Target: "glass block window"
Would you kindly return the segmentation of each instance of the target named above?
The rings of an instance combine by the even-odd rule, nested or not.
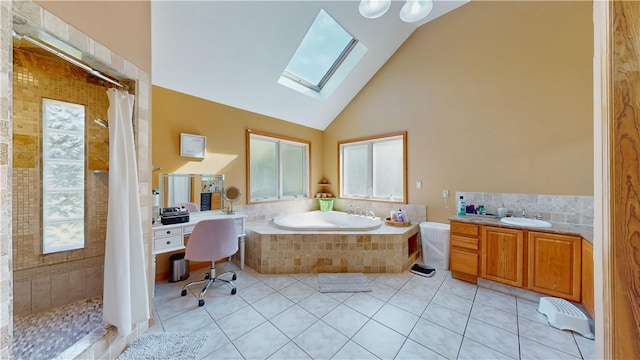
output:
[[[345,198],[363,199],[396,202],[406,202],[406,132],[364,139],[350,140],[339,142],[340,190],[340,197]]]
[[[309,171],[310,145],[307,141],[286,138],[282,138],[271,135],[248,132],[247,140],[249,144],[248,149],[248,172],[250,188],[250,201],[254,202],[280,200],[309,197]]]
[[[43,159],[42,163],[43,203],[43,254],[52,253],[84,248],[84,223],[85,159],[85,107],[81,105],[54,100],[43,99],[43,132],[42,137]]]

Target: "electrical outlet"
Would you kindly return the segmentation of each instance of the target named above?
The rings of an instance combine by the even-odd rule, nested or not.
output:
[[[444,189],[442,193],[443,197],[443,198],[448,199],[449,197],[449,190],[445,189],[445,191]]]
[[[416,181],[416,189],[422,189],[422,181]]]

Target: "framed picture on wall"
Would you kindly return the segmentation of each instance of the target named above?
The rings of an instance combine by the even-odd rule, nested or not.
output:
[[[205,158],[206,150],[206,136],[196,135],[184,133],[181,133],[180,144],[180,155],[184,157]]]

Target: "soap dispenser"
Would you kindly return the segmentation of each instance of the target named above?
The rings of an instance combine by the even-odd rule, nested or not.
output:
[[[458,201],[457,208],[458,209],[457,214],[459,216],[464,216],[466,215],[465,202],[463,196],[460,196]]]

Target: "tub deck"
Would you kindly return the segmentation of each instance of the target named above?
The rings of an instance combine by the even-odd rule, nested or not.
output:
[[[274,274],[340,272],[397,273],[406,270],[419,257],[419,227],[417,222],[407,227],[396,227],[383,224],[378,229],[363,231],[311,231],[287,230],[276,227],[271,221],[262,220],[247,224],[246,250],[245,261],[248,266],[261,273]]]

